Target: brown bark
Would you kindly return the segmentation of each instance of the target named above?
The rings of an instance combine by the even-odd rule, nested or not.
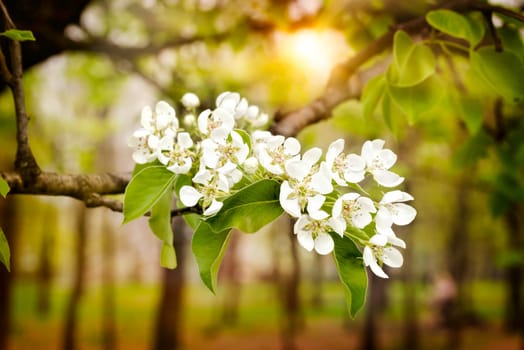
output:
[[[85,281],[85,265],[87,260],[85,247],[87,242],[87,211],[85,207],[79,206],[77,210],[77,231],[75,249],[75,267],[73,285],[72,291],[66,307],[64,322],[62,350],[72,350],[77,349],[78,343],[78,313],[81,300],[84,291]]]
[[[13,198],[8,197],[7,199],[0,198],[0,223],[10,246],[11,256],[11,272],[8,272],[6,268],[0,263],[0,350],[8,350],[8,340],[11,327],[11,287],[16,267],[14,260],[16,243],[14,238],[16,237],[16,204]]]
[[[52,252],[54,231],[56,228],[56,216],[57,214],[53,205],[45,204],[42,209],[45,218],[40,220],[45,220],[46,225],[43,225],[42,240],[40,250],[40,255],[37,275],[38,285],[37,303],[36,305],[37,313],[42,317],[49,315],[50,305],[50,297],[53,271],[51,258],[52,256]]]
[[[174,237],[174,245],[177,256],[177,269],[163,269],[163,283],[161,295],[157,310],[158,310],[155,328],[155,333],[153,349],[158,350],[174,350],[180,348],[182,341],[181,337],[182,323],[182,316],[185,281],[188,232],[190,230],[182,217],[177,217],[172,220],[172,225]]]
[[[521,331],[523,336],[522,340],[524,345],[524,295],[522,287],[522,283],[524,271],[523,262],[510,264],[505,270],[506,289],[505,326],[508,331],[513,332]],[[520,216],[521,212],[518,206],[513,206],[508,212],[505,217],[507,225],[508,243],[508,249],[511,251],[524,251],[524,246],[523,229]]]

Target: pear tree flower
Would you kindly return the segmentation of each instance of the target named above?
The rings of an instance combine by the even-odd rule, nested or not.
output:
[[[217,108],[223,109],[229,112],[233,116],[235,120],[237,120],[245,116],[249,108],[249,104],[245,98],[241,97],[239,93],[226,91],[222,93],[218,96],[216,100],[216,104]]]
[[[371,173],[378,184],[385,187],[393,187],[397,186],[403,182],[404,178],[388,170],[395,164],[397,157],[395,153],[388,149],[382,149],[386,141],[378,139],[372,141],[367,141],[362,145],[361,155],[366,163],[366,170]]]
[[[254,151],[258,158],[261,165],[270,173],[276,175],[284,175],[286,164],[291,161],[299,160],[300,158],[299,151],[300,153],[301,147],[300,143],[296,138],[292,137],[285,138],[284,136],[278,135],[257,134],[260,138],[255,140],[255,146]]]
[[[233,116],[231,112],[222,108],[218,108],[214,110],[207,109],[201,112],[197,118],[197,122],[198,128],[202,135],[211,137],[212,138],[222,138],[230,132],[232,131],[235,125],[235,121]]]
[[[157,155],[158,159],[162,164],[166,165],[167,169],[176,174],[187,174],[190,170],[193,164],[194,152],[192,151],[193,141],[189,133],[185,132],[179,132],[176,137],[176,143],[173,137],[165,137],[160,140],[157,149]]]
[[[157,157],[156,151],[158,143],[158,137],[151,135],[150,131],[143,129],[139,129],[134,131],[134,132],[128,141],[128,146],[134,149],[132,156],[134,162],[138,164],[143,164],[148,163],[154,161]]]
[[[383,278],[388,278],[388,276],[381,267],[382,263],[394,268],[398,268],[402,266],[403,262],[403,257],[400,251],[393,246],[405,248],[405,242],[397,237],[388,236],[377,234],[370,238],[368,243],[363,250],[363,260],[366,267],[367,265],[376,276]]]
[[[352,183],[360,183],[365,177],[366,162],[362,157],[356,154],[349,154],[347,155],[343,153],[344,147],[344,139],[339,139],[331,143],[326,154],[326,162],[332,173],[333,179],[339,186],[347,186],[347,182]]]
[[[282,207],[287,213],[294,217],[300,217],[305,208],[312,218],[320,220],[325,218],[329,215],[321,208],[326,199],[325,195],[333,192],[333,186],[331,182],[331,174],[324,161],[317,168],[316,164],[320,158],[322,152],[320,148],[312,148],[303,154],[302,159],[290,161],[286,165],[286,172],[288,180],[283,181],[280,190],[279,200]]]
[[[333,219],[339,221],[345,230],[348,224],[361,229],[365,227],[372,222],[372,217],[371,213],[375,213],[376,209],[371,199],[354,192],[346,193],[341,196],[335,201],[332,211]]]
[[[248,145],[244,141],[239,133],[235,131],[232,131],[227,134],[220,137],[217,134],[215,138],[204,139],[201,143],[202,149],[202,159],[205,165],[211,168],[221,167],[228,161],[234,164],[241,165],[248,157],[250,150]]]
[[[202,163],[200,169],[192,179],[194,186],[185,185],[180,190],[179,196],[180,200],[184,205],[189,207],[194,206],[202,199],[203,216],[208,216],[216,214],[222,207],[223,203],[216,200],[216,198],[226,196],[230,190],[230,182],[228,178],[228,173],[232,170],[230,166],[224,167],[217,169],[208,169]]]
[[[315,250],[318,254],[325,255],[333,251],[334,247],[334,243],[333,239],[328,232],[333,231],[342,236],[344,231],[337,221],[333,221],[332,218],[325,218],[317,220],[306,214],[300,216],[294,225],[294,232],[297,236],[300,245],[309,251]]]
[[[175,137],[179,125],[175,110],[166,101],[160,101],[156,104],[154,112],[150,106],[146,106],[142,109],[140,121],[142,127],[134,132],[128,142],[129,146],[135,149],[132,156],[134,161],[138,164],[143,164],[154,161],[157,157],[157,149],[162,138],[167,137]]]
[[[154,112],[149,106],[145,106],[142,110],[141,115],[141,124],[143,128],[152,132],[153,133],[157,133],[169,128],[176,132],[179,126],[178,121],[174,108],[164,101],[159,101],[155,106]]]
[[[409,201],[415,199],[409,194],[399,190],[389,192],[385,193],[379,204],[378,210],[375,219],[377,232],[389,236],[395,236],[394,232],[391,227],[394,224],[402,226],[407,225],[413,221],[417,213],[413,207],[403,202]]]

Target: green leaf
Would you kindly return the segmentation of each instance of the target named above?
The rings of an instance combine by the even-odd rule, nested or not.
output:
[[[34,41],[36,40],[33,34],[30,30],[29,30],[10,29],[1,33],[0,34],[0,35],[4,36],[16,41]]]
[[[151,215],[148,221],[150,227],[154,234],[161,240],[167,244],[172,245],[173,243],[173,231],[171,225],[171,215],[172,193],[171,191],[166,191],[164,194],[151,209]]]
[[[363,264],[362,255],[352,240],[346,237],[341,237],[335,233],[330,233],[335,242],[335,246],[333,254],[337,268],[339,277],[345,288],[347,304],[351,317],[355,317],[356,313],[361,309],[365,302],[367,285],[367,277],[365,268]]]
[[[457,98],[458,109],[460,114],[461,119],[465,122],[467,128],[470,134],[474,134],[478,132],[482,125],[483,121],[483,106],[478,99],[470,97],[465,96],[461,96]]]
[[[216,288],[217,282],[218,271],[229,240],[231,229],[226,229],[217,233],[213,232],[210,226],[204,221],[202,221],[195,232],[192,241],[192,250],[199,268],[200,276],[204,284],[214,293]]]
[[[388,93],[399,108],[407,117],[408,122],[411,124],[415,123],[420,117],[424,113],[432,109],[439,101],[442,95],[443,87],[441,81],[435,76],[415,86],[406,87],[388,86]]]
[[[400,30],[395,33],[393,51],[393,62],[389,67],[386,75],[389,83],[396,86],[405,87],[416,85],[422,82],[435,73],[436,62],[432,50],[427,46],[423,44],[414,44],[410,37],[406,32]]]
[[[4,264],[8,271],[10,271],[10,250],[8,242],[2,229],[0,227],[0,261]]]
[[[166,268],[173,269],[177,267],[177,262],[176,253],[174,248],[172,244],[163,243],[162,246],[161,250],[160,263],[161,266]]]
[[[275,181],[266,179],[254,183],[240,190],[224,200],[222,208],[218,214],[205,221],[214,232],[218,232],[235,227],[246,233],[252,233],[257,231],[267,224],[274,220],[282,214],[283,210],[279,202],[279,196],[280,184]]]
[[[152,166],[141,170],[132,178],[126,189],[124,199],[124,224],[143,215],[154,206],[157,202],[167,191],[171,191],[175,179],[175,175],[163,166]]]
[[[471,19],[456,12],[446,9],[441,9],[428,12],[426,16],[426,20],[431,26],[444,33],[455,37],[464,39],[468,41],[471,47],[475,47],[484,36],[484,26],[479,22],[473,19]]]
[[[406,118],[402,110],[400,110],[396,103],[393,100],[389,93],[386,93],[383,98],[382,103],[382,113],[387,126],[392,132],[397,139],[402,139],[403,136],[408,129],[407,124]]]
[[[1,176],[0,179],[0,195],[4,197],[4,199],[10,190],[10,188],[7,182]]]
[[[492,47],[484,47],[471,53],[470,61],[472,67],[483,79],[491,88],[510,102],[519,102],[524,96],[524,79],[521,78],[524,76],[524,65],[520,58],[513,53],[508,51],[498,52]]]
[[[384,75],[377,75],[368,81],[365,86],[362,95],[361,100],[363,108],[363,114],[365,118],[370,118],[380,101],[384,94],[386,90],[386,81]]]

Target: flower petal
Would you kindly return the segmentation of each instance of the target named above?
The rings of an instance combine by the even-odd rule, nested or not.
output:
[[[399,250],[395,248],[391,247],[385,247],[383,251],[383,255],[382,259],[383,263],[391,267],[397,268],[402,266],[403,264],[403,257]]]
[[[309,251],[311,251],[314,249],[315,245],[311,232],[305,231],[299,231],[297,234],[297,238],[300,245],[304,248]]]
[[[379,185],[386,187],[394,187],[400,185],[404,180],[404,178],[399,176],[399,175],[388,170],[373,170],[372,173],[375,180]]]
[[[214,199],[213,199],[211,204],[203,213],[203,215],[209,216],[215,214],[222,208],[223,204],[222,202],[219,202]]]
[[[314,242],[314,248],[316,252],[322,255],[324,255],[328,254],[332,252],[334,248],[334,242],[332,238],[329,234],[325,233],[320,233],[317,237]]]
[[[329,145],[326,155],[326,161],[330,167],[332,167],[334,162],[337,157],[344,149],[344,143],[345,143],[344,139],[338,139],[334,141]]]
[[[194,187],[185,185],[187,186],[182,187],[179,194],[179,198],[180,200],[185,206],[190,207],[195,206],[203,195],[194,188]]]
[[[393,223],[397,224],[398,225],[406,225],[412,222],[415,218],[417,214],[417,212],[412,206],[402,203],[397,203],[393,205],[395,209],[392,214]]]

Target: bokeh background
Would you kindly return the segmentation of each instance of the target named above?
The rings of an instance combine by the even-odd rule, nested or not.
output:
[[[353,320],[348,317],[344,293],[332,259],[304,251],[289,232],[289,222],[284,217],[255,235],[235,232],[221,268],[217,295],[210,293],[201,282],[190,249],[191,231],[179,228],[175,244],[179,261],[177,270],[163,270],[159,264],[160,243],[150,232],[144,219],[122,225],[122,215],[104,208],[88,209],[73,199],[11,195],[1,200],[0,221],[12,248],[12,273],[0,266],[0,348],[16,350],[73,349],[510,349],[524,349],[522,334],[524,294],[522,290],[524,230],[522,164],[512,174],[500,175],[501,162],[488,135],[470,136],[459,113],[444,101],[418,125],[390,125],[378,110],[369,118],[363,118],[361,101],[351,100],[338,106],[330,119],[306,128],[298,136],[305,148],[317,145],[325,149],[335,138],[345,138],[348,151],[358,153],[364,140],[381,137],[400,156],[394,170],[408,178],[403,188],[414,195],[418,215],[414,223],[397,233],[407,244],[403,268],[388,271],[390,280],[371,278],[366,306]],[[302,107],[323,92],[332,67],[374,40],[393,24],[422,15],[429,5],[425,1],[293,0],[103,0],[46,1],[4,0],[19,28],[33,30],[37,43],[24,43],[25,83],[30,120],[30,141],[42,169],[66,173],[129,172],[134,168],[127,139],[139,123],[140,109],[163,98],[175,106],[186,91],[197,92],[205,106],[213,106],[215,97],[222,91],[237,91],[270,115]],[[15,147],[12,96],[5,89],[0,97],[0,163],[3,169],[11,168]],[[475,88],[475,97],[485,98],[485,104],[474,105],[489,123],[497,103],[492,91]],[[522,140],[522,104],[511,108],[513,139]],[[523,162],[524,147],[509,149],[508,154]],[[454,69],[467,76],[468,67],[460,60]],[[476,88],[474,77],[468,77],[463,84]],[[521,6],[519,2],[505,2],[506,6]]]

